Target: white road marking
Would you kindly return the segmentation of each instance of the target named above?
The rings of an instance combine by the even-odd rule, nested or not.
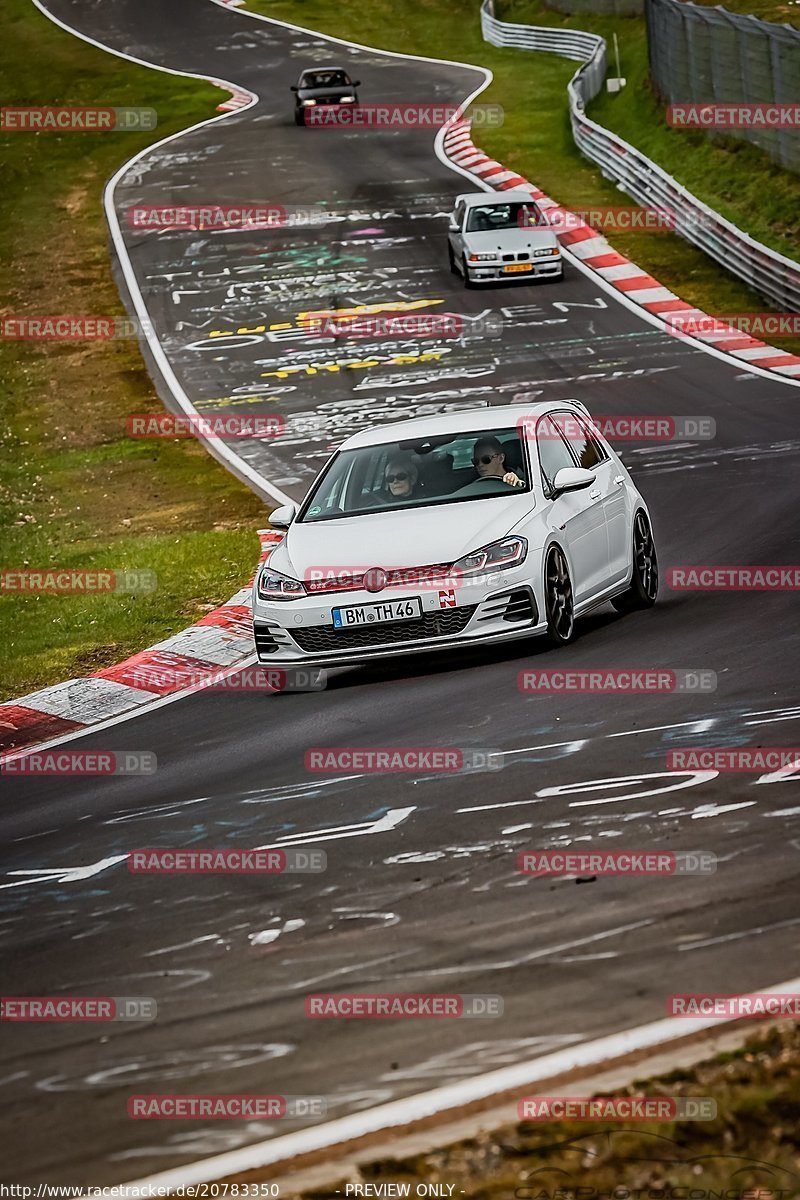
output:
[[[507,1092],[530,1088],[538,1082],[581,1069],[588,1071],[601,1065],[605,1068],[622,1056],[663,1046],[688,1034],[720,1027],[720,1021],[712,1017],[690,1019],[675,1017],[660,1020],[509,1066],[346,1116],[336,1120],[133,1181],[128,1186],[173,1188],[214,1181],[332,1147],[380,1131],[398,1131],[413,1122],[450,1112],[454,1115],[466,1105]],[[759,989],[772,994],[800,991],[800,978]]]
[[[16,882],[0,884],[0,889],[17,887],[40,883],[59,883],[74,882],[90,878],[128,858],[127,854],[104,858],[95,863],[83,867],[15,870],[8,872],[9,875],[26,877]]]
[[[218,934],[211,934],[209,935],[203,935],[186,942],[169,946],[145,953],[144,957],[151,957],[186,949],[208,941],[213,941],[219,943],[224,941]]]
[[[686,728],[694,732],[705,732],[712,728],[716,722],[717,718],[712,717],[692,721],[682,722],[654,727],[648,727],[633,729],[605,735],[608,739],[637,735],[643,733],[667,731],[671,729]]]
[[[800,917],[796,917],[766,925],[685,944],[678,947],[681,952],[693,950],[726,943],[765,933],[770,930],[790,927],[800,923]]]
[[[750,807],[755,805],[757,801],[748,801],[724,805],[712,804],[711,803],[703,805],[694,810],[691,815],[692,819],[703,819],[718,816],[739,809]]]
[[[534,961],[554,958],[564,951],[598,942],[654,924],[654,919],[647,918],[639,921],[605,930],[598,933],[537,950],[510,960],[470,964],[470,970],[476,973],[484,971],[503,971],[513,969]],[[426,977],[455,975],[464,973],[464,965],[429,969],[425,971]]]
[[[362,822],[292,835],[284,836],[267,845],[254,847],[257,850],[272,849],[277,846],[298,845],[386,832],[394,828],[408,818],[415,810],[416,806],[395,809],[390,809],[381,817],[374,821]]]

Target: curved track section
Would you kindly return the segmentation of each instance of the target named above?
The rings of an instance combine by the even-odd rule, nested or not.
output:
[[[584,622],[577,642],[556,654],[537,646],[337,673],[324,693],[280,696],[202,694],[73,742],[73,746],[156,751],[159,771],[139,778],[7,781],[1,818],[7,873],[0,884],[9,994],[153,995],[159,1002],[159,1021],[137,1026],[19,1026],[5,1051],[3,1104],[16,1109],[3,1171],[11,1181],[108,1184],[169,1168],[287,1131],[293,1123],[159,1123],[128,1120],[125,1101],[132,1092],[323,1093],[332,1118],[660,1018],[669,992],[749,990],[785,978],[798,935],[792,857],[797,847],[797,779],[667,772],[665,754],[677,746],[796,744],[797,605],[792,593],[665,594],[653,612],[622,618],[606,610]],[[140,158],[114,189],[128,255],[170,367],[197,410],[274,411],[323,423],[316,432],[236,446],[249,466],[287,495],[300,496],[331,443],[357,427],[418,412],[578,394],[599,414],[710,415],[718,424],[715,441],[632,446],[625,456],[652,509],[663,563],[785,563],[798,536],[796,393],[664,336],[570,268],[563,285],[464,293],[446,270],[445,214],[464,182],[433,155],[430,134],[312,131],[293,127],[287,89],[302,67],[334,58],[359,74],[363,100],[462,101],[484,78],[478,69],[392,57],[199,1],[57,0],[52,15],[111,48],[168,67],[231,79],[260,97],[251,108],[194,130]],[[675,879],[531,880],[516,874],[515,851],[546,843],[713,850],[722,859],[716,875]],[[308,338],[300,313],[399,302],[503,320],[501,335],[402,344],[328,344]],[[319,845],[329,856],[325,875],[269,878],[131,876],[123,863],[129,849],[150,845]],[[505,1016],[492,1022],[309,1022],[303,995],[326,990],[488,992],[504,996]],[[666,666],[717,671],[716,694],[604,698],[520,694],[516,675],[526,667]],[[129,204],[207,201],[317,206],[322,220],[269,233],[155,234],[127,227]],[[419,775],[307,774],[307,748],[350,745],[483,747],[505,752],[503,770]],[[263,332],[224,339],[211,334],[263,326]]]

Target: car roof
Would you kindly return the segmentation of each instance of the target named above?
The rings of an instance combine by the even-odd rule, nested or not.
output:
[[[517,188],[507,190],[501,193],[480,192],[460,194],[456,199],[456,203],[463,202],[469,207],[479,204],[496,203],[504,203],[508,201],[525,201],[533,204],[534,198],[529,190]]]
[[[576,406],[586,413],[582,402],[573,397],[530,404],[518,404],[461,410],[424,418],[414,418],[361,431],[353,435],[341,444],[339,450],[352,449],[450,433],[477,432],[507,427],[515,428],[518,421],[524,418],[534,418],[565,405]]]
[[[314,74],[324,72],[336,72],[347,73],[347,68],[335,65],[319,65],[303,69],[300,76],[302,77],[308,74]]]

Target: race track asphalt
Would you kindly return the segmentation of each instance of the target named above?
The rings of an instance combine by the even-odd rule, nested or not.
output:
[[[670,993],[754,990],[797,973],[797,779],[667,772],[667,751],[688,746],[797,746],[798,607],[793,593],[681,593],[664,588],[655,610],[621,618],[609,608],[583,621],[575,644],[556,653],[537,643],[334,672],[325,692],[283,695],[200,694],[71,742],[73,749],[154,750],[159,770],[142,777],[6,779],[0,816],[5,994],[154,996],[159,1019],[143,1025],[7,1025],[3,1040],[4,1182],[104,1184],[124,1181],[299,1127],[296,1123],[130,1121],[125,1102],[134,1092],[322,1094],[333,1117],[664,1016]],[[661,564],[791,563],[799,540],[797,388],[746,373],[652,327],[570,265],[563,283],[465,291],[447,269],[445,217],[457,192],[476,189],[435,157],[432,132],[296,129],[287,89],[305,65],[335,60],[362,79],[361,101],[460,101],[481,83],[480,72],[358,50],[199,0],[51,0],[52,15],[112,48],[166,66],[228,79],[259,94],[258,105],[145,154],[115,190],[127,251],[170,367],[199,411],[280,412],[290,432],[303,414],[317,430],[235,444],[250,466],[298,499],[331,446],[352,430],[421,412],[578,395],[597,414],[712,417],[716,438],[621,447],[653,514]],[[299,312],[439,300],[429,309],[502,318],[499,334],[405,343],[330,343],[297,326]],[[142,846],[251,846],[318,844],[329,856],[325,874],[269,877],[132,875],[116,857]],[[720,859],[715,875],[679,878],[529,879],[516,871],[516,851],[541,846],[713,851]],[[309,1022],[302,999],[310,991],[493,993],[505,1000],[501,1020]],[[518,691],[517,674],[524,667],[658,667],[716,671],[713,694],[539,696]],[[420,775],[310,774],[303,759],[312,746],[436,746],[503,751],[503,769]],[[153,233],[128,226],[130,205],[259,201],[313,211],[313,222],[257,232]],[[267,324],[285,327],[246,343],[219,333]]]

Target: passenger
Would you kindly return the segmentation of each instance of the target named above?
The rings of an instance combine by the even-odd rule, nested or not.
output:
[[[385,491],[391,500],[410,500],[417,497],[419,480],[418,468],[410,455],[398,454],[391,458],[386,465],[384,480]]]
[[[505,453],[502,445],[496,437],[488,436],[477,440],[474,447],[472,461],[479,478],[485,478],[500,479],[507,484],[517,487],[524,487],[524,481],[513,471],[505,469]]]

